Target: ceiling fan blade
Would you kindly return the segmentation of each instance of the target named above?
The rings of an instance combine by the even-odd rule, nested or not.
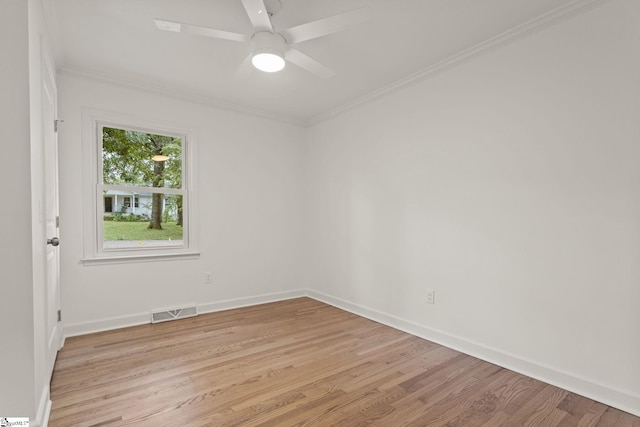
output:
[[[249,41],[250,37],[246,35],[232,32],[204,27],[177,22],[154,19],[154,21],[158,29],[165,31],[178,32],[195,35],[210,37],[234,41],[243,42]]]
[[[367,21],[370,17],[370,7],[363,7],[351,11],[303,24],[290,28],[281,32],[289,44],[293,44],[323,36],[329,34],[341,31],[353,25]]]
[[[243,5],[256,32],[262,31],[266,31],[273,32],[273,29],[267,9],[263,0],[242,0]]]
[[[251,62],[252,54],[249,54],[236,70],[234,74],[234,78],[239,79],[244,79],[248,77],[252,73],[254,69]]]
[[[296,49],[289,47],[285,53],[285,59],[290,62],[316,75],[321,78],[325,79],[333,77],[335,74],[333,71]]]

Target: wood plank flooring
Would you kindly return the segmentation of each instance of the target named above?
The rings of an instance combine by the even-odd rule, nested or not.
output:
[[[640,427],[640,418],[602,404],[310,299],[301,298],[292,300],[203,315],[193,318],[153,325],[145,325],[67,339],[58,357],[52,379],[50,427],[181,426],[449,426],[545,426]]]

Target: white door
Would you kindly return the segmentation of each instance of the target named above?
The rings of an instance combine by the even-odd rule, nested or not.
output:
[[[61,329],[59,321],[60,297],[59,285],[60,281],[59,264],[58,232],[59,228],[58,213],[58,160],[57,137],[55,128],[57,97],[55,86],[47,63],[43,58],[43,93],[42,97],[43,107],[44,156],[45,170],[45,214],[47,242],[43,242],[46,246],[46,284],[47,288],[45,305],[46,309],[47,365],[47,374],[51,376],[61,341]]]

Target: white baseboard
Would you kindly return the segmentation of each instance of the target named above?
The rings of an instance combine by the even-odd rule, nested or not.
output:
[[[150,323],[150,313],[139,313],[125,316],[121,316],[85,322],[64,325],[64,339],[70,337],[105,331],[144,324]]]
[[[316,291],[308,290],[307,296],[330,305],[377,322],[456,350],[461,352],[544,382],[578,394],[635,415],[640,417],[640,396],[610,387],[559,369],[544,365],[524,358],[437,330],[338,298],[333,297]]]
[[[63,340],[69,337],[82,335],[133,326],[150,323],[150,312],[146,313],[141,313],[72,324],[65,324]],[[301,297],[307,295],[307,290],[296,290],[234,299],[220,301],[202,304],[197,305],[199,314],[207,313],[249,306]]]
[[[203,314],[232,309],[256,305],[280,301],[307,296],[308,296],[308,292],[305,290],[296,290],[290,291],[267,294],[256,296],[240,298],[198,305],[198,312]]]
[[[37,411],[35,420],[30,420],[30,427],[47,427],[50,414],[51,408],[52,403],[50,399],[49,384],[47,384],[42,391]]]

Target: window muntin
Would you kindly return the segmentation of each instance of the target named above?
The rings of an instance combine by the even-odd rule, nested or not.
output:
[[[119,125],[98,123],[98,168],[97,193],[101,195],[102,206],[98,206],[97,235],[97,253],[106,253],[188,248],[187,215],[187,198],[185,170],[186,135],[143,129],[138,129]]]

